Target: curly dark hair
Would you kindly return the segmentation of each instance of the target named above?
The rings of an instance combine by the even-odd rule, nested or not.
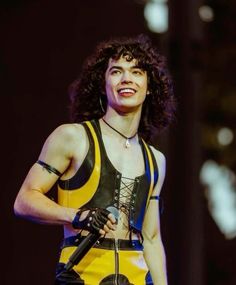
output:
[[[139,128],[139,133],[144,139],[149,140],[155,132],[159,132],[169,125],[174,116],[175,110],[175,99],[173,93],[173,87],[172,80],[166,65],[166,59],[156,51],[147,35],[140,35],[133,38],[123,38],[113,39],[100,43],[97,47],[94,54],[88,58],[83,67],[80,77],[72,83],[69,90],[71,103],[70,108],[71,118],[73,122],[81,122],[85,120],[97,119],[103,116],[105,112],[107,102],[105,92],[105,74],[110,58],[117,60],[124,55],[128,61],[133,59],[137,60],[137,65],[147,72],[148,80],[148,89],[150,93],[146,98],[143,104],[141,118]],[[101,108],[102,101],[104,108]]]

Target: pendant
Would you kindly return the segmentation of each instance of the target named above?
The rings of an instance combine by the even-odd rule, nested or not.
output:
[[[125,147],[128,148],[130,147],[130,144],[129,139],[126,139]]]

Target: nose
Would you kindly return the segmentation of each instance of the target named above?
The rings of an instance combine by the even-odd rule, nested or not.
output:
[[[123,74],[121,80],[122,83],[127,83],[125,84],[129,83],[132,83],[132,78],[130,72],[127,71],[123,72]]]

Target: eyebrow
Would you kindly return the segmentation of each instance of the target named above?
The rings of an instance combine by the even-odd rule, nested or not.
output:
[[[114,69],[122,70],[123,68],[120,66],[119,66],[113,65],[115,66],[112,66],[107,70],[110,71]],[[137,65],[133,66],[131,66],[130,69],[139,69],[143,71],[144,71],[144,69]]]

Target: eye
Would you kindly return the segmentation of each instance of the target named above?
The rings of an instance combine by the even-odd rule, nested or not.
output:
[[[133,69],[133,74],[138,75],[142,75],[143,73],[144,72],[140,69],[135,69],[134,71]]]
[[[110,74],[113,75],[119,74],[122,72],[118,69],[114,69],[112,70],[111,70]]]

